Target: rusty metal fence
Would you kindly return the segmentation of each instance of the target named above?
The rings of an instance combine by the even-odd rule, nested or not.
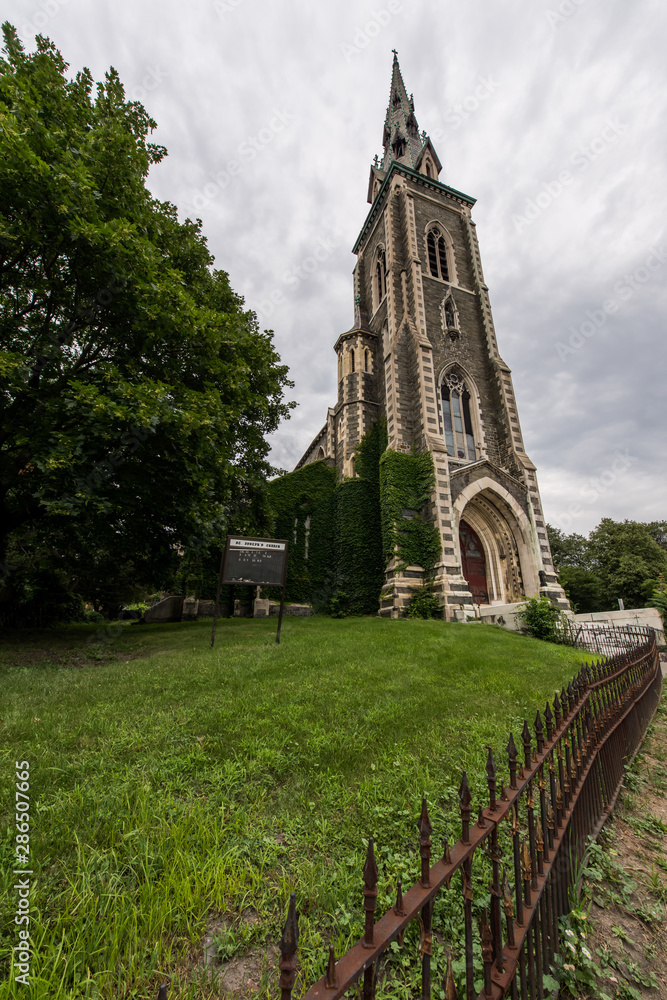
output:
[[[360,983],[364,1000],[374,1000],[380,963],[393,941],[402,944],[407,927],[413,920],[419,923],[422,999],[430,1000],[434,901],[442,887],[449,887],[455,875],[460,882],[465,944],[465,973],[461,991],[457,991],[450,957],[444,982],[437,983],[439,993],[444,985],[445,1000],[512,997],[530,1000],[545,997],[544,979],[559,948],[559,917],[568,911],[568,893],[589,838],[598,834],[614,806],[624,775],[624,768],[639,747],[659,702],[662,679],[654,630],[636,626],[602,640],[609,652],[604,660],[582,668],[572,682],[535,719],[533,730],[525,722],[518,748],[511,734],[507,748],[506,781],[500,780],[490,747],[487,762],[488,804],[474,809],[465,771],[459,789],[461,838],[453,847],[444,842],[443,854],[433,864],[431,822],[424,799],[419,824],[420,880],[406,892],[397,883],[395,904],[376,922],[378,872],[371,838],[363,871],[365,928],[362,939],[338,959],[330,945],[326,974],[304,994],[303,1000],[337,1000]],[[298,960],[298,921],[293,893],[281,941],[280,988],[282,1000],[291,1000]],[[476,867],[491,874],[489,906],[474,898],[473,875]],[[475,981],[484,982],[480,993],[475,990]],[[481,963],[474,958],[481,944]],[[481,920],[472,919],[481,909]]]

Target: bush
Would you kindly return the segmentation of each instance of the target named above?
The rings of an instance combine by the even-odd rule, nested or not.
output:
[[[94,624],[106,621],[104,617],[100,612],[93,610],[88,610],[84,612],[83,620],[87,624]]]
[[[649,605],[658,609],[661,615],[663,621],[663,625],[667,628],[667,581],[664,574],[660,574],[659,579],[652,595]]]
[[[523,610],[515,614],[515,620],[520,626],[522,633],[540,639],[553,642],[563,642],[563,627],[566,623],[564,614],[543,594],[538,597],[528,598]]]
[[[329,603],[329,613],[332,618],[342,618],[352,614],[350,610],[352,601],[349,594],[341,590],[337,590],[332,596]]]
[[[424,587],[411,595],[407,608],[407,617],[411,619],[433,619],[442,617],[442,608],[439,603],[437,598],[429,587]]]

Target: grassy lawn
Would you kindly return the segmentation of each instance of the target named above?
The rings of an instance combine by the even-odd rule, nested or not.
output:
[[[361,871],[368,834],[375,836],[380,874],[379,910],[389,905],[397,875],[409,886],[417,878],[416,825],[423,793],[429,799],[435,855],[443,835],[459,837],[456,788],[466,767],[479,804],[487,744],[493,745],[500,777],[506,777],[504,748],[511,727],[517,739],[521,724],[578,670],[582,652],[527,639],[492,626],[372,619],[285,619],[281,645],[275,645],[275,621],[222,620],[214,650],[209,649],[210,622],[154,626],[82,626],[50,632],[6,635],[0,645],[1,718],[0,821],[3,880],[0,919],[3,980],[9,975],[9,950],[17,943],[13,865],[15,760],[30,762],[33,964],[31,990],[10,981],[0,985],[0,997],[68,998],[154,998],[162,978],[171,979],[170,999],[224,995],[222,987],[202,987],[202,941],[209,929],[221,956],[236,961],[249,992],[266,992],[267,973],[291,889],[297,892],[304,980],[310,981],[323,972],[324,946],[333,941],[338,953],[362,926]]]

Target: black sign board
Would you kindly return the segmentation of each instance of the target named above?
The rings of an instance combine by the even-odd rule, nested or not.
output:
[[[211,640],[211,648],[214,645],[221,589],[222,585],[279,586],[282,588],[276,637],[276,643],[280,642],[287,572],[288,548],[288,541],[253,537],[228,536],[225,548],[221,554],[221,559]]]
[[[222,584],[229,584],[263,586],[284,586],[287,563],[288,541],[249,537],[228,536],[225,551]]]

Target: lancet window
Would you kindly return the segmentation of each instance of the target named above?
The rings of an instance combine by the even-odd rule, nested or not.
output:
[[[477,456],[471,411],[471,395],[465,382],[456,372],[450,372],[444,378],[441,389],[442,407],[446,447],[449,456],[462,460],[475,461]]]
[[[384,248],[380,247],[378,251],[375,272],[376,309],[380,304],[386,295],[386,256]]]
[[[429,231],[427,235],[428,267],[431,275],[445,281],[449,281],[449,269],[447,257],[447,247],[446,242],[441,230],[437,226],[433,226]]]

